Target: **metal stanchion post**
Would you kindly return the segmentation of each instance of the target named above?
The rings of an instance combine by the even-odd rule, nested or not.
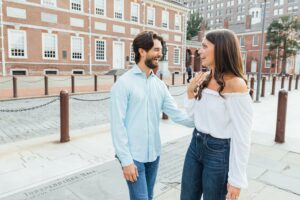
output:
[[[285,139],[285,128],[286,122],[287,104],[288,92],[285,90],[283,89],[279,91],[278,102],[277,114],[276,133],[275,138],[275,142],[280,143],[284,143]]]
[[[63,91],[60,92],[60,123],[61,127],[60,132],[60,141],[61,143],[70,141],[69,130],[69,96],[68,92],[63,90]]]

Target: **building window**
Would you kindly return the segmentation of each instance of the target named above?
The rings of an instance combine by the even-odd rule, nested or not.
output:
[[[254,35],[252,41],[252,45],[254,46],[258,46],[258,35]]]
[[[26,58],[27,56],[27,47],[26,32],[21,30],[8,30],[8,41],[9,57],[20,58]]]
[[[106,41],[102,40],[96,40],[95,43],[95,50],[96,60],[99,61],[105,61],[106,59],[106,54],[105,56],[106,48]]]
[[[240,37],[240,46],[243,47],[245,46],[245,38],[244,37]]]
[[[288,3],[296,3],[297,0],[288,0]]]
[[[124,4],[123,0],[114,0],[114,18],[121,19],[123,19],[123,16]]]
[[[181,29],[181,15],[175,15],[175,30],[176,30],[180,31]]]
[[[72,0],[70,1],[71,5],[71,10],[78,11],[82,11],[83,10],[82,7],[82,0]]]
[[[274,6],[278,6],[283,5],[284,1],[285,0],[274,0]]]
[[[27,75],[28,73],[27,69],[12,69],[11,71],[11,75],[14,75],[12,76],[17,75],[22,75],[20,76],[24,75]]]
[[[105,15],[106,7],[106,0],[95,0],[95,14],[103,16]]]
[[[130,63],[135,63],[135,55],[132,43],[130,46]]]
[[[162,11],[162,27],[164,28],[168,28],[169,20],[169,13],[166,11]]]
[[[56,0],[42,0],[42,4],[44,5],[57,7],[56,6]]]
[[[290,6],[292,7],[288,7],[288,13],[296,13],[298,10],[298,6]]]
[[[135,22],[139,22],[139,4],[135,3],[132,2],[131,5],[131,21]]]
[[[84,51],[83,53],[84,46],[84,42],[83,44],[84,40],[83,37],[78,37],[72,36],[71,39],[71,56],[72,60],[84,60],[84,55],[83,57]]]
[[[83,75],[84,74],[84,70],[80,69],[74,69],[73,71],[72,69],[72,74],[75,75]]]
[[[234,4],[234,0],[231,0],[227,1],[227,7],[233,6]]]
[[[180,64],[180,48],[175,48],[174,51],[174,64]]]
[[[147,24],[153,26],[155,25],[155,8],[149,7],[147,9]]]
[[[279,9],[275,9],[274,12],[274,16],[279,15],[283,15],[283,9],[281,8]]]
[[[43,33],[42,36],[43,54],[43,58],[46,59],[57,59],[57,35],[53,34]]]
[[[45,69],[44,71],[44,75],[58,75],[58,70],[56,69]]]

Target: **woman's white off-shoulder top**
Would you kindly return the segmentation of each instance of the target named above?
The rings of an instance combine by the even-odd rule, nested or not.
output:
[[[225,93],[222,95],[226,98],[221,97],[217,91],[205,87],[202,92],[202,97],[200,101],[186,98],[184,104],[187,112],[191,118],[193,118],[196,127],[198,131],[205,133],[217,138],[231,138],[229,167],[228,182],[232,185],[239,188],[244,188],[248,186],[246,170],[250,152],[251,134],[253,113],[252,100],[248,92],[242,93]]]

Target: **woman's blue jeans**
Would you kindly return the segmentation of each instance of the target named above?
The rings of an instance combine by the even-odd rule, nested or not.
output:
[[[225,200],[227,192],[227,184],[229,165],[230,139],[223,139],[215,138],[210,135],[199,132],[195,129],[193,133],[193,137],[187,152],[185,159],[182,177],[181,194],[181,200],[200,200],[202,195],[204,200]]]
[[[157,174],[159,162],[160,157],[157,157],[156,161],[144,163],[140,162],[134,160],[134,164],[135,164],[138,170],[139,176],[137,180],[138,181],[133,182],[127,181],[128,186],[131,200],[152,200],[153,198],[153,194],[154,186]]]

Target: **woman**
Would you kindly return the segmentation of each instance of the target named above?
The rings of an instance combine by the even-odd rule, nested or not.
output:
[[[253,112],[252,107],[252,100],[249,94],[246,80],[244,79],[240,49],[237,38],[233,32],[229,30],[215,30],[206,34],[203,40],[200,52],[203,66],[208,66],[211,72],[201,73],[191,80],[187,90],[187,98],[185,102],[185,107],[189,115],[193,118],[196,128],[193,133],[193,137],[186,155],[182,177],[181,196],[181,200],[200,200],[202,195],[204,200],[237,200],[241,189],[247,187],[247,179],[246,170],[250,149],[250,138]]]

